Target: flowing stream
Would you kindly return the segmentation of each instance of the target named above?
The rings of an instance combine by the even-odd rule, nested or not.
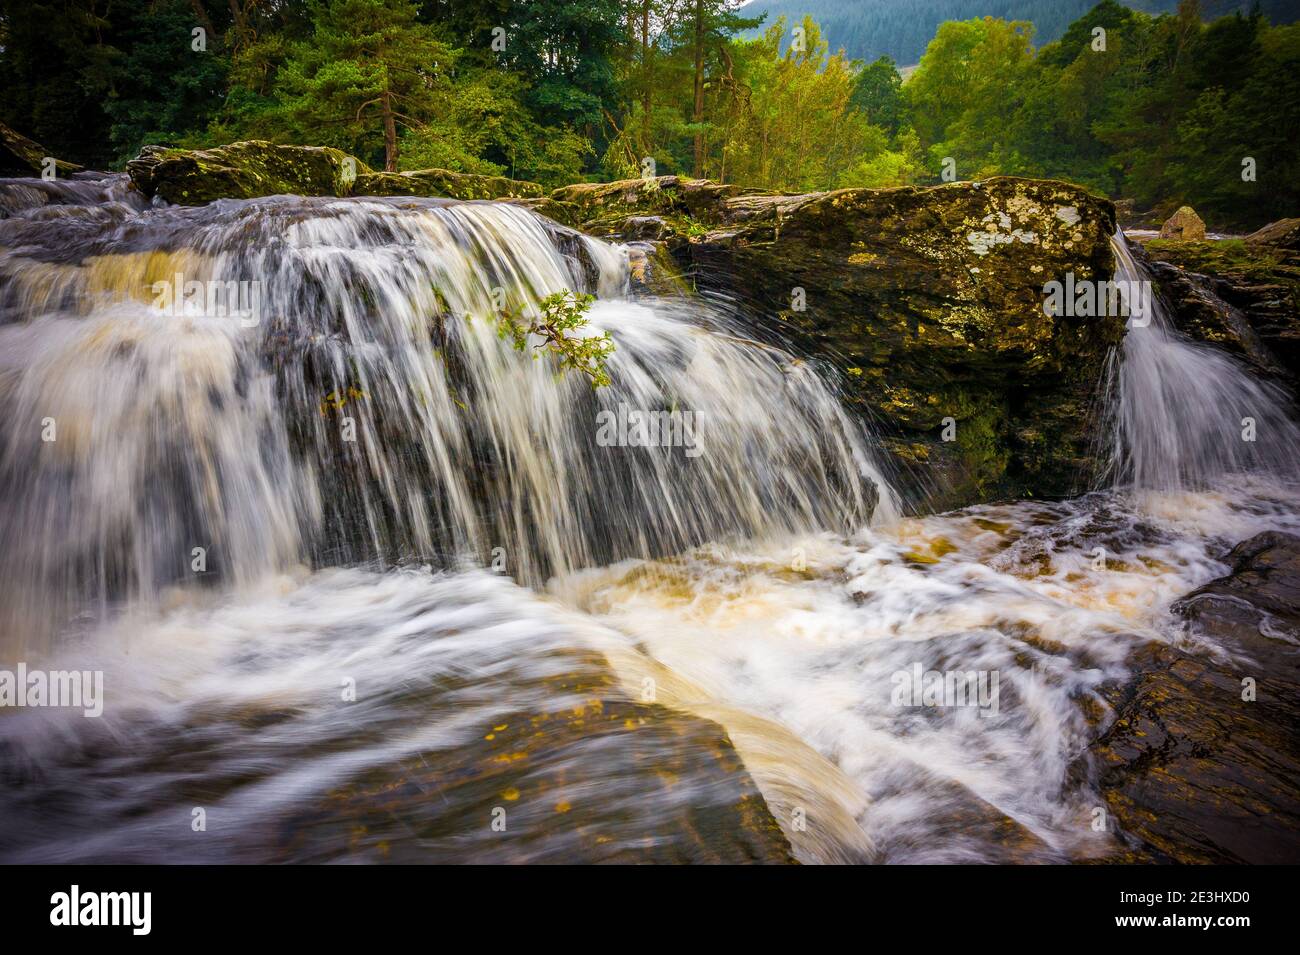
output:
[[[720,724],[801,861],[1064,861],[1106,856],[1114,837],[1089,826],[1098,797],[1087,747],[1109,716],[1098,687],[1124,675],[1131,651],[1152,640],[1197,644],[1167,611],[1174,599],[1226,570],[1218,557],[1258,530],[1300,527],[1292,479],[1300,443],[1283,395],[1249,377],[1229,357],[1181,338],[1162,313],[1130,332],[1110,378],[1113,453],[1108,488],[1065,502],[1024,502],[904,518],[869,431],[844,412],[833,383],[812,364],[748,339],[741,323],[698,302],[630,296],[626,254],[506,203],[278,197],[189,208],[149,205],[115,177],[0,183],[0,666],[103,671],[103,716],[66,708],[10,708],[0,714],[0,859],[7,861],[499,861],[708,857],[714,815],[735,805],[735,778],[718,778]],[[565,289],[596,294],[589,329],[612,336],[611,385],[600,388],[504,341],[492,316]],[[899,705],[899,674],[928,671],[997,674],[997,694],[976,706]],[[668,440],[644,441],[636,415],[657,414]],[[1139,274],[1119,239],[1120,273]]]

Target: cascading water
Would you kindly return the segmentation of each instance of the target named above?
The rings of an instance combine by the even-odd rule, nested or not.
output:
[[[1289,412],[1292,400],[1281,388],[1248,374],[1234,359],[1213,346],[1193,342],[1177,331],[1158,297],[1151,295],[1149,313],[1130,320],[1122,351],[1112,362],[1111,476],[1119,487],[1161,491],[1204,490],[1232,476],[1251,473],[1291,477],[1300,458],[1300,431]],[[1117,260],[1115,280],[1133,289],[1150,280],[1134,258],[1121,233],[1111,244]]]
[[[19,205],[39,191],[10,186],[10,218],[0,223],[3,347],[10,418],[0,476],[7,499],[27,502],[0,515],[10,547],[0,560],[19,634],[30,634],[58,599],[73,614],[88,600],[155,599],[161,587],[194,579],[192,552],[202,547],[205,580],[246,584],[305,559],[323,565],[502,557],[510,574],[526,584],[597,561],[671,553],[719,537],[832,526],[846,529],[894,506],[859,433],[819,378],[785,355],[741,341],[702,312],[608,300],[626,281],[625,256],[618,249],[563,230],[516,206],[416,200],[320,200],[283,197],[202,208],[159,208],[136,215],[103,215],[100,205]],[[496,330],[497,309],[528,309],[537,298],[565,289],[603,293],[590,325],[615,337],[611,386],[594,393],[585,380],[515,352]],[[687,411],[698,447],[601,448],[595,423],[601,410],[626,418],[628,412]],[[204,295],[183,295],[190,282],[244,292],[244,309],[215,313]],[[55,213],[75,229],[48,228]]]
[[[721,724],[802,861],[1060,861],[1106,855],[1114,839],[1091,828],[1096,776],[1086,751],[1109,712],[1100,689],[1146,641],[1194,641],[1168,615],[1170,601],[1220,572],[1224,547],[1261,529],[1300,526],[1284,470],[1296,448],[1278,396],[1160,323],[1129,335],[1116,367],[1116,489],[1058,503],[1025,502],[903,520],[862,431],[811,366],[745,339],[744,328],[693,302],[628,299],[624,254],[508,204],[277,197],[190,209],[142,203],[119,178],[0,184],[0,336],[2,660],[103,671],[105,715],[12,707],[0,715],[0,860],[364,861],[715,858],[699,841],[735,798],[709,723],[670,721],[646,700]],[[600,293],[589,319],[616,344],[605,389],[512,349],[490,316],[565,288]],[[916,668],[999,674],[1000,694],[980,708],[900,706],[895,678]],[[217,316],[196,302],[160,306],[153,288],[178,276],[197,283],[256,283],[257,313]],[[693,413],[689,445],[645,447],[622,432],[632,412]],[[1240,444],[1240,417],[1256,419],[1256,445]],[[510,814],[509,840],[490,824],[497,808]],[[601,411],[620,439],[601,439]]]

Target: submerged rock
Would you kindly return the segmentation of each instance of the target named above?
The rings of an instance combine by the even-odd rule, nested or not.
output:
[[[1241,543],[1225,559],[1234,570],[1181,599],[1172,608],[1223,652],[1197,653],[1153,643],[1132,660],[1138,675],[1109,692],[1117,718],[1091,750],[1099,766],[1101,793],[1128,846],[1127,861],[1206,863],[1293,863],[1300,859],[1300,637],[1300,536],[1270,532]]]
[[[794,863],[792,848],[721,725],[660,705],[629,700],[600,654],[574,652],[569,672],[538,681],[533,691],[540,708],[492,718],[460,742],[375,768],[339,786],[314,805],[283,823],[276,861],[294,862],[493,863],[527,862],[604,863]],[[599,787],[590,784],[596,765],[601,768]],[[409,703],[419,713],[423,704],[415,698]],[[445,706],[435,692],[431,706]]]
[[[1204,240],[1206,236],[1205,224],[1190,206],[1181,206],[1162,226],[1160,232],[1160,238],[1184,241],[1195,241]]]

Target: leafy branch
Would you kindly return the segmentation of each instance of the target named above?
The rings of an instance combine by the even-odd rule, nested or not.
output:
[[[517,351],[526,351],[532,335],[542,340],[533,346],[535,359],[545,352],[555,355],[562,369],[580,371],[591,379],[592,386],[598,388],[611,383],[606,364],[615,347],[610,334],[584,335],[578,333],[587,326],[586,314],[594,299],[594,295],[573,293],[567,289],[547,296],[538,303],[537,312],[527,316],[506,310],[500,312],[498,318],[498,333],[502,339],[509,338]]]

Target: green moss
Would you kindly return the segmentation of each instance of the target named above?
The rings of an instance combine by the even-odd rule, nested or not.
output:
[[[1275,279],[1284,259],[1283,251],[1274,247],[1257,244],[1249,244],[1239,239],[1211,240],[1188,242],[1154,239],[1146,242],[1144,248],[1156,258],[1172,262],[1190,270],[1213,275],[1233,274],[1264,281]],[[1298,280],[1300,276],[1291,276],[1292,281]]]

